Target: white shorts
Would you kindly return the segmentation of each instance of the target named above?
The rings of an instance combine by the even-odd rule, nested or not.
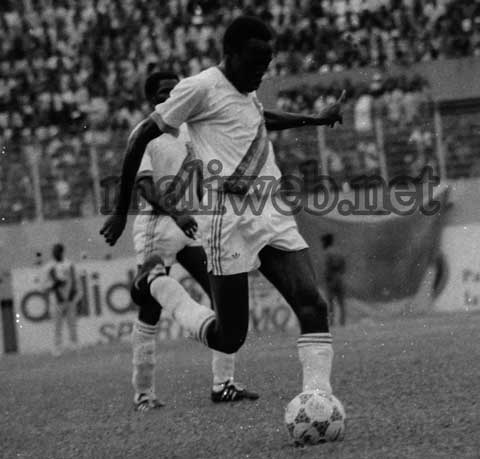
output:
[[[203,236],[202,241],[207,255],[208,271],[212,271],[214,275],[229,275],[253,271],[260,267],[259,252],[266,246],[270,246],[287,251],[296,251],[308,248],[308,245],[300,234],[295,220],[292,215],[287,215],[280,209],[288,210],[285,204],[279,209],[279,199],[275,201],[270,197],[249,196],[253,205],[241,206],[246,201],[244,196],[215,192],[209,194],[213,203],[207,205],[207,195],[202,206],[209,209],[209,216],[203,210],[197,218]],[[261,199],[265,204],[263,208],[258,207]]]
[[[188,246],[201,246],[201,239],[198,235],[196,240],[187,237],[170,216],[164,215],[140,215],[136,217],[133,226],[133,238],[137,264],[143,264],[148,257],[154,254],[160,255],[163,259],[166,266],[172,266],[176,261],[176,256],[179,251]]]

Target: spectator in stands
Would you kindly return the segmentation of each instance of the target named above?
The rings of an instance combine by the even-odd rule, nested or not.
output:
[[[81,0],[77,2],[40,0],[36,1],[6,2],[0,14],[0,52],[3,64],[0,91],[6,103],[5,112],[16,109],[17,97],[23,93],[30,100],[33,95],[33,105],[27,110],[22,104],[19,115],[10,117],[12,127],[21,119],[24,124],[31,111],[43,113],[42,120],[48,124],[64,123],[71,118],[87,111],[92,98],[106,98],[101,103],[110,105],[115,99],[124,107],[133,91],[135,100],[141,100],[139,80],[152,60],[161,59],[170,62],[173,69],[185,75],[197,72],[218,60],[220,53],[218,39],[227,22],[244,11],[261,16],[278,30],[278,58],[272,65],[273,75],[313,71],[332,71],[368,65],[381,66],[394,61],[405,63],[438,58],[464,56],[480,52],[480,4],[465,0],[424,2],[405,0],[379,2],[375,0],[319,2],[311,0],[293,3],[282,0],[223,2],[172,0],[151,5],[144,0],[133,0],[127,3]],[[129,109],[129,114],[135,117],[135,110]]]
[[[409,175],[413,177],[417,177],[421,175],[425,172],[425,168],[430,167],[434,173],[437,173],[438,162],[435,155],[434,136],[430,129],[427,128],[419,122],[414,127],[409,140],[415,147],[415,155],[406,155],[405,159],[409,166]]]
[[[370,133],[373,129],[373,98],[368,88],[360,89],[360,93],[358,98],[356,101],[354,109],[354,127],[357,132],[362,133]]]

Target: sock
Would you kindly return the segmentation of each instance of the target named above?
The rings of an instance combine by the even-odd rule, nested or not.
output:
[[[153,326],[145,323],[137,319],[134,324],[132,335],[132,339],[133,357],[132,361],[133,365],[132,384],[136,395],[143,393],[155,394],[155,382],[154,378],[156,358],[156,342],[157,326]]]
[[[235,354],[226,354],[218,351],[212,350],[212,361],[213,383],[213,387],[218,389],[221,387],[217,387],[228,381],[233,381],[234,377],[235,358]]]
[[[330,378],[333,358],[332,339],[330,333],[307,333],[300,336],[297,342],[299,356],[303,369],[303,391],[314,390],[320,390],[331,394],[332,390],[330,382]]]
[[[207,345],[207,332],[209,328],[215,321],[216,316],[213,310],[193,300],[182,286],[174,279],[168,276],[161,276],[154,279],[150,285],[150,291],[153,297],[162,305],[163,309],[169,312],[172,316],[191,336]]]

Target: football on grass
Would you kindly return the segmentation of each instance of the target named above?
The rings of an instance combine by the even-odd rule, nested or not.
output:
[[[286,408],[285,415],[285,423],[288,431],[295,443],[300,445],[311,444],[342,440],[345,432],[345,411],[340,401],[335,397],[319,391],[307,391],[301,393],[291,400]]]

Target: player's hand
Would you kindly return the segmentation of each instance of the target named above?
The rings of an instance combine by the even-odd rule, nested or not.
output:
[[[321,118],[323,119],[325,125],[333,128],[338,121],[341,125],[343,122],[343,117],[342,113],[343,105],[345,101],[346,97],[346,92],[344,89],[337,101],[333,103],[328,105],[322,112]]]
[[[100,234],[103,235],[107,243],[113,247],[123,232],[126,225],[127,220],[127,216],[122,214],[113,214],[107,218],[105,223],[100,231]]]
[[[173,218],[179,227],[189,238],[194,239],[198,228],[198,225],[196,221],[192,216],[188,215],[178,215]]]

